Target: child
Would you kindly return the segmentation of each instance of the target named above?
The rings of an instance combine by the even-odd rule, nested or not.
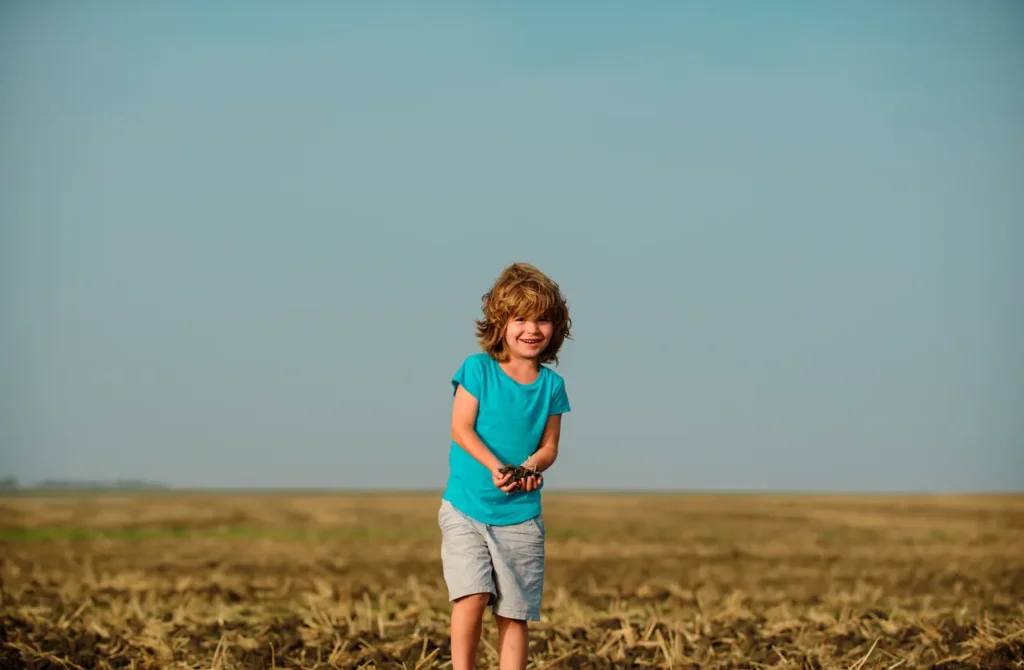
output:
[[[475,323],[478,339],[484,351],[468,357],[455,374],[449,478],[438,515],[441,530],[443,571],[452,603],[451,640],[453,670],[474,668],[484,610],[491,604],[498,628],[498,648],[501,670],[526,668],[529,621],[539,620],[544,574],[545,530],[541,514],[542,474],[557,458],[562,414],[571,411],[562,377],[543,364],[557,363],[560,347],[570,335],[571,324],[566,303],[557,284],[530,264],[513,264],[504,270],[482,300],[483,317]],[[538,473],[515,482],[500,468],[522,464]]]

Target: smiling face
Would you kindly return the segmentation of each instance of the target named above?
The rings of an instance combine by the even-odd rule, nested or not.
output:
[[[505,348],[511,357],[527,360],[533,360],[538,358],[550,342],[554,331],[554,327],[551,321],[546,316],[526,318],[517,316],[509,319],[505,331]]]
[[[506,362],[511,358],[542,364],[551,363],[558,364],[558,356],[564,341],[571,338],[571,322],[566,301],[557,284],[533,266],[525,263],[516,263],[505,268],[493,285],[482,297],[482,316],[475,321],[476,335],[482,349],[498,362]]]

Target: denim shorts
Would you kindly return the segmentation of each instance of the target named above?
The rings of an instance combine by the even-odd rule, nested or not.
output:
[[[531,621],[539,621],[544,579],[544,560],[545,529],[541,515],[520,523],[508,525],[489,525],[470,518],[458,510],[448,500],[442,500],[438,520],[442,535],[441,552],[443,572],[451,601],[476,593],[489,593],[493,614],[507,618]]]

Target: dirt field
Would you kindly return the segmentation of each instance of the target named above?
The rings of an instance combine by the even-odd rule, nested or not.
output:
[[[547,496],[545,500],[548,572],[543,620],[531,630],[531,667],[570,668],[983,668],[1024,667],[1024,497],[900,498],[781,496]],[[440,569],[437,496],[245,496],[155,495],[136,497],[0,498],[0,534],[2,538],[0,666],[41,668],[360,668],[428,668],[448,666],[448,606]],[[486,619],[481,667],[495,667],[493,621]]]

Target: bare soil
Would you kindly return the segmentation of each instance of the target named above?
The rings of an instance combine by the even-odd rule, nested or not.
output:
[[[531,668],[1024,668],[1024,496],[898,498],[805,496],[545,496],[548,568],[542,621],[531,628]],[[438,496],[259,496],[154,495],[0,499],[0,668],[449,668],[449,606],[439,564]],[[480,667],[496,667],[493,620],[486,618]]]

